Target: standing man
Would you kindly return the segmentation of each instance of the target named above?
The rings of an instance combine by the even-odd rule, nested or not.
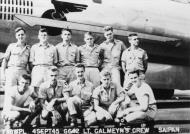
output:
[[[140,78],[140,71],[138,70],[134,71],[129,73],[129,77],[133,85],[129,90],[127,93],[130,96],[135,95],[137,100],[137,104],[125,109],[123,112],[123,114],[121,114],[126,121],[128,122],[132,122],[138,120],[144,120],[149,121],[154,120],[157,110],[156,101],[154,95],[150,86]]]
[[[148,57],[146,51],[140,48],[139,46],[139,42],[138,35],[136,34],[131,34],[128,36],[128,40],[130,44],[130,47],[123,52],[122,57],[122,68],[125,73],[125,75],[124,88],[128,91],[132,84],[128,76],[129,73],[134,71],[139,70],[141,80],[145,80],[145,73],[147,69],[148,63]]]
[[[100,47],[96,44],[94,44],[94,37],[92,33],[90,32],[86,32],[84,36],[84,40],[86,43],[86,44],[79,47],[79,62],[80,62],[85,65],[85,75],[88,81],[92,82],[95,87],[97,87],[100,83],[99,69],[98,69],[101,62],[101,51]]]
[[[32,84],[31,84],[35,89],[35,91],[38,91],[40,84],[46,80],[47,80],[47,75],[46,77],[47,71],[49,67],[57,64],[57,53],[56,49],[53,45],[48,43],[48,34],[46,29],[40,29],[38,35],[39,43],[33,45],[31,49],[30,57],[30,61],[34,67],[33,66],[32,73]]]
[[[71,82],[69,86],[70,86],[70,97],[67,101],[69,113],[71,118],[71,126],[76,126],[77,124],[77,119],[78,117],[82,119],[83,119],[82,109],[82,105],[90,105],[91,98],[93,90],[93,86],[92,83],[91,83],[85,79],[84,75],[85,71],[85,66],[82,64],[77,64],[75,67],[75,71],[77,79]]]
[[[56,45],[56,47],[58,54],[58,61],[59,75],[59,79],[68,79],[69,82],[75,79],[76,76],[75,76],[73,72],[74,72],[74,67],[77,62],[78,49],[76,45],[72,44],[71,41],[72,33],[70,29],[63,29],[62,32],[61,36],[62,38],[62,42]]]
[[[47,120],[47,124],[50,128],[53,125],[60,125],[67,122],[64,121],[66,121],[67,107],[66,101],[68,98],[69,97],[68,92],[65,92],[65,87],[67,84],[62,80],[63,81],[58,81],[57,79],[58,71],[57,67],[50,67],[47,73],[48,73],[48,80],[41,84],[39,91],[39,97],[43,106],[42,114],[41,117],[46,120]],[[52,121],[52,117],[55,119],[53,123]]]
[[[121,41],[114,38],[113,28],[111,26],[108,26],[104,27],[104,35],[106,39],[102,44],[100,44],[101,49],[102,49],[104,54],[103,55],[103,66],[102,64],[103,69],[107,69],[110,70],[111,73],[113,77],[112,76],[112,81],[117,84],[120,85],[121,85],[120,70],[121,68],[119,64],[120,64],[121,57],[122,53],[126,48],[125,44]]]
[[[33,90],[29,87],[31,80],[30,76],[24,74],[19,77],[19,84],[15,86],[11,87],[7,91],[9,95],[5,98],[4,106],[3,110],[2,115],[5,121],[6,127],[8,128],[12,127],[12,124],[16,121],[21,120],[19,119],[24,119],[28,116],[29,116],[25,121],[23,125],[28,127],[32,124],[30,124],[37,114],[39,114],[40,110],[39,108],[35,107],[35,102],[33,101],[30,102],[29,106],[25,106],[25,102],[27,101],[29,97],[34,97],[33,94]]]
[[[2,62],[1,71],[1,80],[4,84],[4,80],[6,86],[14,86],[18,84],[18,80],[21,75],[23,74],[27,74],[27,66],[29,62],[30,48],[30,46],[26,44],[25,40],[26,38],[26,31],[21,27],[19,27],[15,29],[15,36],[17,40],[17,42],[15,43],[11,43],[8,47],[5,53],[4,58]]]

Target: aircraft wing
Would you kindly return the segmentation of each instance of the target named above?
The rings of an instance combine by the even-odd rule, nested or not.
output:
[[[69,21],[63,21],[50,19],[37,17],[25,15],[16,14],[15,17],[17,19],[23,22],[32,27],[37,25],[42,26],[52,27],[59,28],[68,28],[72,30],[85,31],[89,31],[97,33],[103,33],[103,29],[104,25],[97,25],[82,23],[73,22]],[[180,41],[176,38],[172,38],[160,36],[155,35],[151,35],[142,33],[138,33],[139,37],[143,39],[154,40],[166,42],[167,41]],[[114,33],[117,35],[126,36],[131,33],[133,33],[129,31],[124,29],[121,29],[117,27],[113,27],[114,29]]]

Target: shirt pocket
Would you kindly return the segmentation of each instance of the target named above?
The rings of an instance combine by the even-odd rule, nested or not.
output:
[[[75,59],[76,53],[75,51],[70,51],[68,55],[68,60],[73,61],[74,63]]]

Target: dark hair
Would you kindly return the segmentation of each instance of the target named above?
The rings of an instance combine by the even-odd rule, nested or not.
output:
[[[52,66],[48,68],[49,71],[54,72],[58,72],[58,68],[56,66]]]
[[[110,78],[112,74],[111,73],[109,70],[103,69],[100,73],[101,78],[102,77],[105,77],[110,76]]]
[[[141,70],[136,70],[128,73],[131,74],[137,74],[139,77],[140,71]]]
[[[79,63],[75,65],[75,68],[83,68],[85,71],[85,67],[84,64]]]
[[[17,27],[15,30],[15,34],[18,32],[22,30],[23,31],[25,32],[23,33],[26,33],[25,29],[22,27]]]
[[[38,31],[43,33],[44,32],[48,33],[47,29],[46,28],[42,28]]]
[[[94,34],[91,32],[87,32],[84,34],[84,36],[88,35],[93,37],[94,39]]]
[[[110,31],[110,29],[113,33],[113,27],[111,26],[106,26],[102,29],[104,29],[104,32]]]
[[[71,32],[70,33],[72,36],[72,32],[71,29],[67,28],[63,28],[62,30],[62,32],[65,31]]]
[[[128,35],[128,37],[137,36],[138,36],[136,33],[132,33]]]
[[[19,80],[22,78],[29,81],[31,84],[31,77],[29,75],[25,74],[24,74],[20,76]]]

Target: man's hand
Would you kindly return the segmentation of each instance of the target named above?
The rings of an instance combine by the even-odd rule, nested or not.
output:
[[[28,108],[23,108],[23,111],[31,113],[31,110]]]
[[[0,76],[1,80],[0,78],[1,82],[1,83],[4,87],[5,83],[6,77],[4,73],[1,73],[1,78]]]
[[[29,108],[31,111],[32,112],[36,111],[35,110],[35,104],[34,101],[30,102],[29,107]]]

